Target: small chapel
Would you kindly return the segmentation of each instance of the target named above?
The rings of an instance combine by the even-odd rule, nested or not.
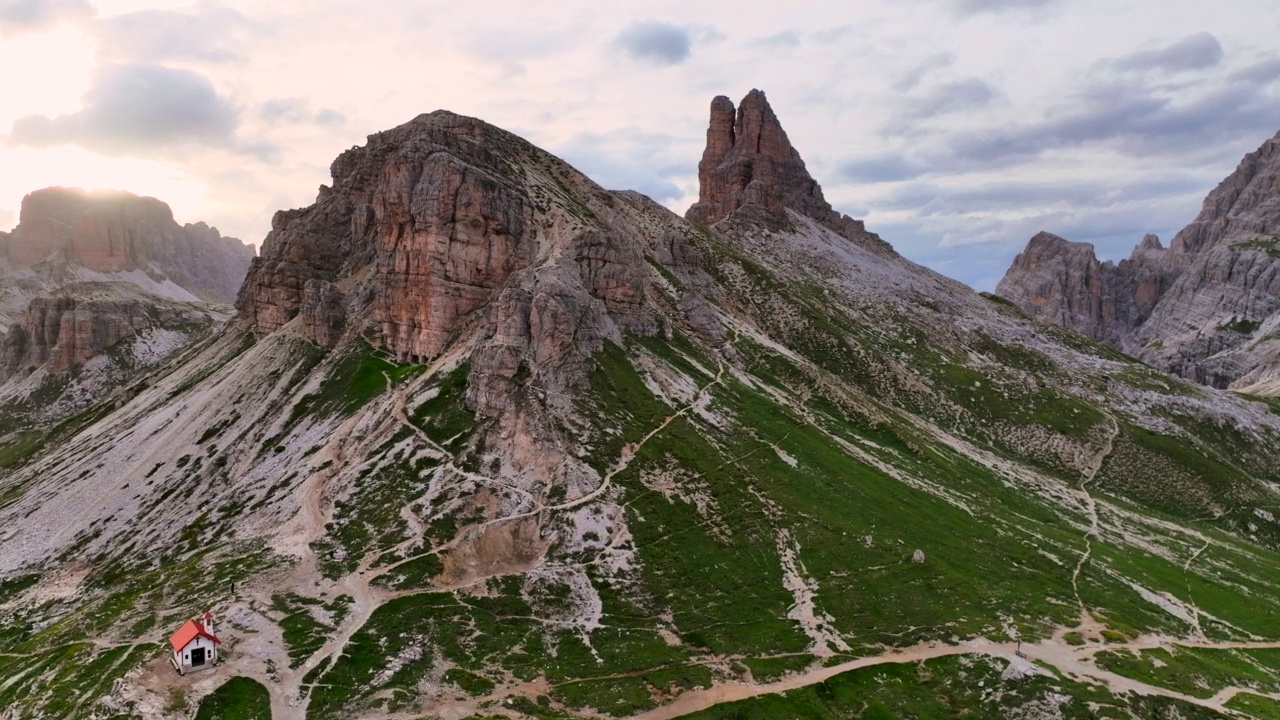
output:
[[[181,675],[190,670],[196,670],[211,667],[217,663],[218,649],[222,642],[214,632],[214,617],[211,612],[206,612],[200,618],[187,620],[169,639],[172,650],[171,662]]]

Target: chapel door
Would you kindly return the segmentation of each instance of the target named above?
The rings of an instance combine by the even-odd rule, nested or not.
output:
[[[191,665],[194,667],[201,666],[205,663],[206,657],[206,649],[201,647],[192,649],[191,654]]]

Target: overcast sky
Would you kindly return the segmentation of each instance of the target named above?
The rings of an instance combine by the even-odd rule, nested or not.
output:
[[[12,227],[23,194],[50,185],[124,189],[170,202],[180,223],[204,220],[249,242],[260,243],[275,209],[309,205],[337,153],[374,133],[438,108],[479,116],[561,155],[607,187],[637,189],[682,213],[697,195],[696,176],[711,98],[763,88],[811,170],[836,208],[862,219],[908,257],[986,291],[1032,234],[1041,229],[1095,244],[1102,257],[1121,258],[1148,231],[1167,239],[1194,216],[1204,195],[1248,153],[1280,129],[1280,4],[1272,0],[792,0],[786,3],[560,0],[553,3],[295,0],[171,3],[137,0],[0,0],[0,230]]]

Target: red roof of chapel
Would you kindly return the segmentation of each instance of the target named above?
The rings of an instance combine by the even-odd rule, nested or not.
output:
[[[175,651],[179,651],[196,638],[201,636],[209,639],[217,644],[221,644],[221,640],[216,636],[206,630],[204,625],[193,620],[188,620],[170,637],[169,642]]]

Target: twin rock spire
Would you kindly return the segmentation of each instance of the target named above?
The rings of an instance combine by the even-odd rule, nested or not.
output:
[[[808,216],[846,237],[881,252],[891,252],[889,245],[865,230],[863,223],[835,211],[825,199],[821,187],[809,173],[801,156],[794,148],[762,90],[752,90],[736,109],[730,99],[721,95],[712,101],[706,148],[699,166],[700,198],[686,213],[687,220],[702,224],[713,224],[744,208],[749,211],[762,211],[785,223],[786,208]]]

